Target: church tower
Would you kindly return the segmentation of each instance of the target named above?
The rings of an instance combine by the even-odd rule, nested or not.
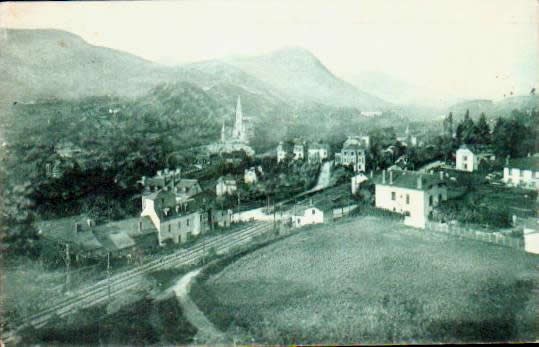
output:
[[[238,96],[236,109],[235,118],[235,125],[234,130],[233,137],[238,140],[243,141],[245,140],[245,134],[243,121],[243,117],[240,96]]]
[[[221,137],[221,141],[222,143],[226,142],[225,126],[225,122],[224,117],[222,122]]]

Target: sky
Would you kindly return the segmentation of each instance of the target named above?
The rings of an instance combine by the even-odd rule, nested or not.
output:
[[[92,44],[119,49],[162,64],[172,65],[236,55],[257,55],[288,46],[299,46],[311,51],[336,75],[345,79],[359,75],[364,71],[377,71],[418,86],[426,86],[434,93],[458,94],[464,97],[500,99],[505,93],[526,94],[537,84],[538,76],[537,64],[538,56],[539,6],[537,0],[427,0],[341,0],[325,1],[311,0],[281,1],[257,0],[187,0],[183,1],[168,1],[9,3],[0,3],[0,27],[13,28],[53,28],[73,32]]]

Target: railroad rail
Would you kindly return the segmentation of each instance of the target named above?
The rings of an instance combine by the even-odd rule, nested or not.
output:
[[[102,302],[112,297],[139,286],[141,276],[165,268],[193,264],[199,262],[213,248],[218,255],[227,252],[230,248],[248,243],[254,237],[272,230],[272,223],[264,222],[256,222],[231,234],[216,236],[210,239],[202,241],[187,249],[183,249],[141,265],[136,268],[120,273],[73,292],[70,296],[59,301],[47,308],[13,323],[16,328],[2,333],[2,342],[7,343],[16,339],[18,332],[31,327],[37,329],[42,327],[52,320],[64,317],[83,308],[89,307]]]

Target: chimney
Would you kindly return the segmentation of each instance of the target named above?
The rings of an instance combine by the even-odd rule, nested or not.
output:
[[[382,183],[385,184],[386,182],[386,171],[384,168],[382,178]]]
[[[143,230],[142,226],[142,222],[140,219],[138,222],[138,231],[141,232],[142,232],[142,228]]]
[[[371,180],[373,177],[373,171],[372,169],[370,174]]]
[[[442,171],[440,171],[440,180],[442,180],[443,182],[444,178],[444,172]]]
[[[141,180],[141,184],[144,186],[145,186],[146,180],[146,176],[142,176]]]
[[[160,170],[157,171],[157,176],[161,177],[162,175],[162,171]]]
[[[87,220],[87,225],[91,228],[95,226],[95,222],[91,219],[89,217]]]
[[[417,180],[417,189],[422,189],[422,176],[420,175]]]
[[[509,154],[506,158],[505,163],[506,166],[509,166],[509,159],[510,157]]]
[[[77,233],[81,232],[82,231],[81,226],[81,224],[79,223],[75,223],[74,226],[74,232]]]
[[[389,183],[392,184],[393,184],[393,170],[390,170],[389,173],[389,181],[390,179]]]

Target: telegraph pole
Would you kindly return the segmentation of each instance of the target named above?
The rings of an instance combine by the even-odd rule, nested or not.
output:
[[[110,268],[110,252],[108,252],[107,255],[107,275],[108,289],[108,293],[109,301],[111,298],[111,285]]]
[[[66,277],[65,288],[66,292],[69,291],[71,279],[70,276],[70,258],[69,245],[67,242],[65,245],[65,255],[66,273]]]

